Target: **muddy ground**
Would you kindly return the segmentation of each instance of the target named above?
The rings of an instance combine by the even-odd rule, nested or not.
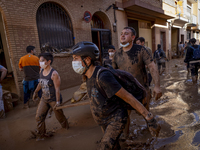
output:
[[[193,85],[191,79],[187,77],[187,71],[182,59],[176,59],[168,62],[166,73],[160,76],[163,95],[159,101],[152,100],[151,105],[151,112],[156,115],[157,120],[161,125],[161,131],[159,137],[156,139],[151,137],[150,133],[146,128],[146,124],[142,117],[133,112],[132,114],[130,138],[125,141],[121,140],[122,148],[128,150],[137,150],[142,149],[146,150],[150,149],[169,150],[196,150],[200,149],[200,122],[199,118],[200,114],[200,84]],[[0,150],[21,150],[25,149],[30,150],[40,149],[47,150],[60,150],[64,149],[73,150],[95,150],[97,147],[96,143],[103,135],[99,126],[94,121],[91,114],[89,105],[63,109],[65,114],[69,119],[70,127],[68,130],[61,128],[54,115],[50,118],[46,118],[46,126],[49,131],[55,131],[54,136],[43,141],[36,142],[31,136],[30,131],[35,129],[36,125],[35,118],[36,106],[32,103],[30,109],[22,109],[22,104],[18,105],[11,111],[6,114],[6,118],[0,121]],[[66,101],[77,88],[77,87],[67,90],[62,91],[63,96]]]

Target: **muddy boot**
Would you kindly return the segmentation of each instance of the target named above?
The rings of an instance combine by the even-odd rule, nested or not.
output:
[[[157,122],[155,118],[150,119],[152,120],[147,120],[147,124],[150,132],[152,136],[157,137],[158,137],[161,127],[160,126]]]
[[[67,120],[62,123],[61,124],[62,128],[64,128],[68,129],[69,127],[68,119],[65,119]]]
[[[49,133],[46,133],[42,135],[37,134],[36,139],[36,141],[46,140],[44,139],[49,138],[53,136],[53,133],[51,132],[47,132]]]
[[[197,84],[197,78],[199,77],[195,76],[192,76],[192,78],[193,84]]]

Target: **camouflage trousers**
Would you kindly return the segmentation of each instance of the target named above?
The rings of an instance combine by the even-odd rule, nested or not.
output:
[[[120,119],[116,117],[117,118],[112,118],[107,125],[101,126],[104,132],[103,138],[102,138],[100,143],[97,149],[100,150],[111,150],[116,149],[114,150],[119,150],[121,149],[119,144],[119,140],[118,142],[120,136],[123,131],[123,130],[125,127],[127,121],[127,117],[126,117],[122,119]]]

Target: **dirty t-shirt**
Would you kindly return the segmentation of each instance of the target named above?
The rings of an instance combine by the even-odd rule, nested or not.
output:
[[[112,64],[113,68],[118,69],[120,69],[128,72],[132,74],[146,89],[148,89],[147,76],[147,72],[145,66],[145,65],[149,65],[153,60],[151,54],[145,48],[145,47],[135,44],[134,43],[132,47],[129,51],[125,52],[124,52],[122,48],[121,48],[116,52],[112,61]]]
[[[97,66],[91,78],[87,79],[87,92],[90,99],[90,101],[91,111],[95,121],[100,125],[104,125],[109,123],[109,122],[113,117],[117,121],[119,121],[123,123],[126,123],[127,115],[127,110],[119,104],[122,100],[118,97],[114,95],[122,88],[120,87],[122,87],[115,78],[111,72],[107,71],[103,71],[99,76],[99,84],[101,88],[102,89],[103,89],[106,95],[106,97],[102,96],[105,94],[101,94],[101,90],[99,90],[97,81],[96,80],[96,76],[98,71],[101,67],[102,66]]]

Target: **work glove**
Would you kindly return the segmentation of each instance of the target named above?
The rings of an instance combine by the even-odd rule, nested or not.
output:
[[[160,126],[157,122],[155,118],[153,117],[151,120],[147,120],[147,124],[150,132],[152,136],[157,137],[158,137],[161,127]]]

